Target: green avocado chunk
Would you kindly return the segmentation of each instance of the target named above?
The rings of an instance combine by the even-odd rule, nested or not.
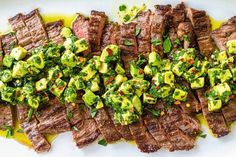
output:
[[[11,70],[5,69],[7,70],[0,71],[0,79],[1,81],[6,83],[7,82],[11,81],[12,79],[12,74]]]
[[[13,66],[12,77],[15,78],[21,78],[25,76],[27,73],[28,75],[28,71],[27,68],[28,70],[28,66],[27,62],[23,61],[19,61]]]
[[[15,60],[20,60],[24,58],[26,56],[27,52],[23,47],[18,46],[18,47],[13,48],[10,54]]]
[[[187,97],[188,93],[187,92],[180,89],[176,88],[173,94],[173,99],[183,101],[185,101]]]
[[[222,106],[222,101],[220,100],[209,100],[208,103],[208,109],[210,112],[213,111],[219,110]]]
[[[39,69],[43,69],[45,65],[44,57],[44,53],[41,51],[33,55],[29,58],[27,59],[27,63],[30,65],[35,67]]]
[[[91,90],[86,90],[85,94],[82,96],[82,98],[86,105],[91,106],[95,104],[99,101],[99,96],[95,95]]]

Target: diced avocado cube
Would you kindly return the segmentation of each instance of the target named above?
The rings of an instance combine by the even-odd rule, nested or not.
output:
[[[173,89],[174,85],[174,79],[175,81],[174,75],[171,71],[167,71],[163,73],[164,83],[170,85]]]
[[[210,64],[208,61],[203,61],[201,67],[201,74],[203,74],[207,73],[208,68],[209,70]]]
[[[100,109],[104,107],[104,105],[101,99],[99,99],[98,103],[97,101],[96,109]]]
[[[182,72],[181,67],[183,64],[182,62],[179,62],[172,67],[172,72],[178,76],[181,76],[183,74],[183,70]]]
[[[227,60],[228,56],[227,58],[227,54],[226,51],[223,51],[219,52],[216,59],[217,59],[217,62],[221,63],[226,60]]]
[[[29,82],[25,84],[23,88],[23,92],[25,95],[29,95],[33,94],[35,90],[34,84],[35,83]]]
[[[220,100],[208,100],[208,109],[210,112],[213,111],[219,110],[222,106],[222,101]]]
[[[71,38],[66,38],[66,39],[63,44],[63,46],[67,49],[65,50],[70,50],[72,46],[73,43]]]
[[[236,40],[229,40],[226,44],[226,45],[228,49],[228,53],[231,54],[236,54]]]
[[[18,47],[13,48],[10,54],[15,60],[20,60],[24,58],[26,56],[27,52],[23,47],[18,46]]]
[[[69,50],[66,50],[62,56],[61,57],[61,62],[64,66],[72,68],[76,66],[77,62],[77,60],[75,54]]]
[[[12,103],[14,99],[15,93],[15,89],[13,87],[9,87],[8,86],[4,87],[1,91],[1,99],[4,101]]]
[[[143,102],[149,104],[156,104],[157,100],[158,99],[155,99],[152,95],[148,93],[144,93],[143,96]]]
[[[115,69],[115,71],[119,74],[124,74],[125,72],[125,71],[122,66],[121,64],[117,63]]]
[[[218,94],[218,96],[223,96],[224,93],[230,93],[228,95],[232,94],[231,93],[231,89],[230,86],[226,83],[221,83],[223,84],[219,84],[213,87],[212,90],[216,91]]]
[[[184,52],[182,57],[179,58],[182,58],[184,62],[187,62],[188,64],[192,64],[192,60],[193,62],[195,57],[196,52],[195,54],[195,49],[193,48],[189,48],[185,50],[185,54]]]
[[[172,88],[169,86],[164,86],[159,89],[160,97],[163,98],[164,98],[170,95],[172,91]]]
[[[126,81],[122,83],[118,90],[118,92],[121,92],[125,94],[130,94],[134,92],[134,88],[133,90],[131,81]]]
[[[133,61],[130,65],[130,73],[133,78],[143,78],[144,77],[144,73],[143,69],[140,68],[136,65],[135,64]]]
[[[15,97],[17,101],[18,102],[22,103],[24,101],[25,97],[25,94],[24,96],[22,88],[18,88],[20,87],[16,88],[15,93]]]
[[[85,38],[82,38],[76,41],[74,42],[76,43],[74,43],[77,49],[75,53],[79,53],[84,51],[87,50],[88,50],[88,46],[87,42]]]
[[[51,67],[53,68],[49,69],[48,74],[48,78],[46,79],[54,81],[55,79],[60,78],[63,76],[63,75],[59,67],[60,66],[54,66],[56,67]]]
[[[140,116],[142,113],[142,104],[140,99],[136,94],[132,99],[132,103],[135,109],[138,113]]]
[[[11,70],[5,69],[7,70],[4,70],[0,71],[0,78],[2,82],[8,82],[12,80],[12,74]]]
[[[100,90],[99,83],[99,82],[94,79],[94,80],[91,81],[90,91],[91,90],[93,92],[99,91]]]
[[[99,101],[99,96],[95,95],[92,91],[88,90],[87,89],[85,93],[82,97],[82,98],[86,105],[91,106]]]
[[[172,63],[171,62],[169,59],[163,59],[161,62],[161,70],[166,70],[167,71],[171,70]]]
[[[229,69],[225,69],[227,70],[222,70],[220,76],[221,83],[223,83],[229,80],[233,77]]]
[[[35,86],[37,91],[41,91],[47,89],[47,84],[48,82],[46,78],[43,78],[41,79],[35,83]]]
[[[176,88],[173,94],[173,99],[181,101],[185,101],[187,97],[188,93],[187,92],[180,89],[178,89]]]
[[[3,59],[3,65],[9,68],[13,65],[14,59],[13,57],[9,55],[5,55]]]
[[[127,77],[124,76],[120,74],[118,74],[115,78],[115,82],[118,86],[119,85],[124,82],[127,81]]]
[[[153,75],[152,70],[149,65],[146,65],[144,68],[144,74],[147,75],[152,75],[152,73]]]
[[[133,107],[133,103],[132,105],[131,99],[130,101],[127,97],[123,96],[122,98],[121,109],[126,110],[132,109]]]
[[[99,70],[100,66],[101,66],[100,57],[101,56],[93,56],[93,58],[91,59],[97,70]]]
[[[0,93],[1,91],[5,86],[6,88],[6,86],[1,80],[0,82]]]
[[[194,89],[198,89],[204,87],[204,77],[200,77],[196,79],[192,82],[191,83],[191,88]]]
[[[161,58],[158,53],[153,51],[153,53],[152,51],[149,55],[149,60],[148,60],[150,65],[152,66],[156,66],[159,67],[161,62]]]
[[[27,99],[28,105],[32,108],[36,109],[39,107],[40,101],[36,98],[38,97],[33,96],[29,96]]]
[[[50,88],[50,92],[56,96],[59,97],[63,92],[67,84],[66,82],[58,78],[57,80],[56,78],[55,84]]]
[[[109,70],[109,65],[106,63],[104,63],[102,62],[99,68],[99,72],[103,74],[107,73]]]
[[[130,80],[131,82],[132,85],[133,83],[133,88],[136,90],[134,90],[136,95],[139,97],[146,91],[148,90],[150,84],[149,81],[142,79],[138,78],[135,78]]]
[[[221,73],[221,69],[219,68],[210,68],[212,69],[208,69],[208,75],[211,87],[212,87],[216,84],[219,79],[220,73]]]
[[[41,51],[33,55],[29,58],[27,59],[27,63],[28,63],[32,66],[34,66],[39,69],[43,69],[45,65],[44,57],[44,53]]]
[[[231,70],[233,77],[233,81],[236,81],[236,68],[235,68],[231,69]]]
[[[108,63],[118,61],[120,58],[120,50],[118,46],[116,45],[111,44],[111,45],[106,46],[103,50],[101,55],[100,60],[102,62]]]
[[[160,73],[156,73],[156,75],[152,78],[152,82],[156,83],[154,84],[158,86],[164,83],[164,79],[162,74]]]
[[[28,66],[27,62],[23,61],[19,61],[13,66],[12,77],[15,78],[20,78],[25,76],[28,72]]]
[[[72,34],[72,33],[71,29],[67,27],[63,27],[61,30],[60,35],[64,37],[65,38],[69,38]]]
[[[73,87],[67,87],[64,92],[65,101],[69,103],[73,103],[76,102],[77,98],[77,96],[76,89]]]
[[[95,66],[91,64],[89,64],[83,68],[80,72],[79,74],[84,81],[87,81],[93,77],[97,72]]]

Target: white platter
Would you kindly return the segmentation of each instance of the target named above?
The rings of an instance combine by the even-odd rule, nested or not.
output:
[[[72,141],[71,133],[65,133],[58,136],[52,143],[52,150],[48,153],[40,154],[40,155],[13,140],[11,140],[0,137],[0,156],[3,157],[101,157],[120,157],[133,156],[137,157],[146,156],[155,156],[168,157],[172,156],[179,157],[236,157],[236,127],[233,127],[231,133],[227,136],[219,139],[215,138],[208,134],[207,139],[199,139],[196,143],[196,147],[192,150],[188,152],[184,151],[171,153],[163,150],[150,154],[141,154],[135,145],[124,142],[120,142],[116,144],[112,144],[105,147],[99,145],[95,143],[83,149],[78,149]],[[146,3],[147,7],[152,9],[154,4],[165,4],[169,3],[174,5],[180,2],[180,0],[146,0],[148,1],[140,0],[88,0],[20,0],[0,0],[0,32],[6,31],[8,28],[7,19],[19,12],[26,12],[26,13],[35,8],[39,8],[42,13],[53,13],[74,14],[78,12],[88,15],[92,9],[97,10],[105,11],[112,21],[116,19],[115,15],[119,4],[123,3],[132,5],[133,4],[139,4]],[[220,20],[227,19],[236,14],[236,0],[185,0],[186,5],[194,8],[206,10],[209,15],[214,18]],[[206,129],[203,127],[204,132],[207,133]]]

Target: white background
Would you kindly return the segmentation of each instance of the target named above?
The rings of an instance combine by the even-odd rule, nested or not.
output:
[[[188,152],[176,152],[172,153],[161,150],[155,153],[149,154],[144,154],[139,152],[135,145],[123,142],[121,142],[104,147],[97,144],[96,142],[88,147],[78,150],[72,140],[71,133],[65,133],[60,135],[52,144],[52,150],[48,153],[39,155],[26,147],[14,141],[0,137],[0,157],[86,157],[111,157],[120,157],[133,156],[137,157],[146,156],[152,156],[169,157],[173,156],[178,157],[236,157],[236,127],[234,127],[232,131],[228,136],[218,139],[208,135],[206,139],[199,139],[196,143],[196,147],[192,150]],[[0,0],[0,32],[8,29],[7,19],[19,12],[26,12],[26,13],[35,8],[39,8],[42,13],[59,13],[74,14],[78,12],[88,15],[92,9],[105,11],[112,20],[116,19],[115,14],[120,3],[133,4],[139,4],[146,3],[149,8],[153,9],[153,4],[165,4],[169,3],[174,5],[180,2],[179,0],[147,0],[149,1],[137,0],[124,1],[118,0],[46,0]],[[185,0],[187,5],[198,9],[205,9],[209,15],[218,20],[224,20],[236,14],[236,0]],[[205,132],[205,128],[203,128]]]

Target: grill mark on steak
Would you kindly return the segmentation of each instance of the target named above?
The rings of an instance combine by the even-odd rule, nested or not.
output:
[[[17,45],[17,41],[16,37],[14,33],[9,33],[1,36],[2,48],[4,52],[5,56],[6,55],[10,54],[12,48],[13,48]]]
[[[141,53],[149,53],[151,50],[151,19],[151,11],[149,10],[144,12],[143,12],[138,15],[137,18],[137,24],[136,29],[140,29],[141,30],[138,36],[137,35],[138,52]]]
[[[156,8],[153,14],[152,13],[151,24],[151,41],[156,40],[160,40],[160,44],[158,45],[156,45],[152,43],[151,48],[151,50],[156,52],[162,57],[164,56],[163,47],[163,36],[166,26],[166,13],[171,10],[171,5],[156,5],[155,8]]]
[[[115,123],[114,117],[114,113],[112,109],[113,108],[108,107],[110,108],[107,108],[107,111],[110,117],[114,124],[116,129],[125,140],[129,141],[133,140],[133,137],[130,131],[128,126],[126,125],[122,125],[119,123]]]
[[[197,10],[192,8],[186,8],[187,16],[191,22],[193,26],[195,34],[196,34],[198,44],[200,51],[204,56],[209,57],[210,57],[211,54],[215,49],[213,42],[210,35],[212,29],[209,17],[207,16],[205,11],[201,10]]]
[[[235,28],[236,22],[236,16],[235,16],[231,18],[226,22],[225,22],[217,29],[213,31],[212,31],[211,35],[217,47],[222,51],[226,50],[226,42],[229,40],[236,39],[235,32],[236,34],[236,26]]]
[[[138,58],[137,43],[135,33],[136,25],[137,24],[132,22],[130,23],[121,25],[120,28],[119,46],[120,47],[122,60],[124,64],[124,67],[127,73],[129,70],[129,62],[132,60],[136,60]]]
[[[106,25],[104,29],[104,33],[103,34],[101,42],[102,41],[101,51],[102,50],[108,45],[111,44],[118,44],[119,27],[119,25],[117,23],[110,23]]]
[[[223,109],[221,109],[225,119],[228,125],[229,124],[230,124],[236,120],[236,98],[234,98],[230,100],[226,105],[221,108]]]
[[[39,153],[46,152],[50,150],[51,146],[50,144],[42,134],[38,131],[37,124],[38,123],[34,115],[31,120],[32,121],[28,121],[28,117],[27,119],[29,109],[30,108],[25,105],[17,105],[17,111],[18,119],[20,123],[20,125],[26,134],[29,139],[32,143],[34,150]]]
[[[93,10],[92,12],[91,10],[91,15],[89,21],[88,35],[89,42],[91,49],[92,52],[96,51],[100,51],[101,47],[101,40],[103,32],[103,29],[108,20],[108,18],[105,14],[104,12],[101,12]]]
[[[1,36],[0,37],[0,68],[2,66],[3,62],[3,57],[4,55],[2,47],[2,43]]]
[[[16,37],[18,41],[18,45],[19,45],[26,49],[27,50],[32,50],[30,49],[34,48],[34,44],[32,40],[31,34],[23,19],[23,14],[20,13],[15,16],[9,19],[8,20],[14,32],[16,32]]]
[[[23,19],[31,34],[32,39],[35,48],[45,45],[48,43],[48,39],[46,31],[43,24],[41,16],[38,9],[36,9],[25,15],[24,14]]]
[[[7,127],[11,127],[12,129],[13,125],[13,119],[12,112],[11,108],[9,104],[4,104],[2,105],[1,103],[0,108],[0,130],[5,130],[6,128]]]
[[[56,134],[65,132],[71,130],[69,122],[66,119],[66,114],[65,107],[62,106],[57,98],[51,98],[48,103],[45,107],[38,111],[39,114],[38,114],[37,118],[39,122],[38,127],[39,132],[43,133],[52,134]]]
[[[86,41],[89,47],[89,49],[83,52],[82,54],[85,56],[87,56],[89,54],[90,50],[89,39],[89,23],[88,19],[86,19],[83,15],[79,14],[78,14],[76,18],[72,24],[72,29],[77,38],[85,38]]]
[[[117,131],[113,122],[110,118],[108,114],[104,108],[102,108],[98,110],[96,116],[94,118],[101,133],[103,137],[106,141],[107,143],[111,143],[117,141],[121,139],[121,136],[118,131]]]
[[[61,34],[61,30],[64,26],[63,21],[61,20],[59,20],[54,22],[48,23],[45,25],[49,40],[50,41],[53,43],[59,44],[63,44],[64,40],[65,39],[61,36],[60,32]]]
[[[197,90],[198,100],[199,98],[202,108],[203,115],[207,122],[209,127],[212,131],[212,133],[216,135],[218,137],[224,136],[228,134],[229,132],[229,128],[228,128],[222,113],[220,109],[220,111],[213,112],[209,112],[208,109],[208,105],[207,100],[204,96],[205,90],[203,89],[199,90]]]

